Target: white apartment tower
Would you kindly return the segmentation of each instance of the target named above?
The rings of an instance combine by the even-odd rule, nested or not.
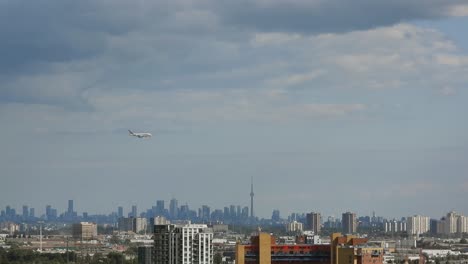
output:
[[[213,264],[213,247],[212,243],[213,237],[213,231],[204,224],[197,224],[177,225],[170,224],[166,225],[154,225],[154,264]]]
[[[411,216],[407,218],[407,223],[406,227],[408,235],[418,235],[423,234],[429,232],[430,228],[430,218],[425,216],[415,215],[416,216]]]
[[[457,212],[452,211],[452,212],[447,213],[446,217],[442,218],[440,222],[439,229],[438,228],[439,233],[451,236],[450,235],[458,233],[459,234],[468,232],[468,217],[455,213]]]

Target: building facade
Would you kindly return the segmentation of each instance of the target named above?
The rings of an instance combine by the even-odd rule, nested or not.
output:
[[[276,239],[268,233],[260,233],[256,236],[251,237],[251,243],[246,245],[237,243],[236,248],[236,264],[321,264],[325,263],[338,264],[383,264],[383,248],[367,247],[367,239],[353,236],[342,236],[338,232],[331,236],[331,244],[326,244],[316,245],[299,243],[291,244],[276,244]]]
[[[321,228],[321,217],[320,213],[311,212],[306,215],[306,229],[314,232],[314,234],[320,234]]]
[[[213,247],[212,243],[213,237],[213,231],[205,225],[197,224],[176,225],[170,224],[166,225],[154,225],[154,264],[213,264]]]
[[[357,232],[357,226],[356,215],[355,213],[347,212],[342,214],[342,227],[343,233],[348,234],[352,234]]]
[[[93,239],[97,237],[97,225],[96,223],[84,222],[79,222],[81,223],[76,223],[72,225],[72,235],[74,239],[87,240]]]
[[[417,235],[426,233],[430,231],[430,218],[425,216],[416,215],[414,216],[407,217],[407,231],[408,235]]]

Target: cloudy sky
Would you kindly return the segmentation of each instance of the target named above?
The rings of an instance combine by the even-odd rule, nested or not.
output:
[[[365,0],[238,0],[170,0],[146,1],[0,0],[0,121],[2,129],[0,140],[0,207],[30,205],[42,214],[47,203],[63,211],[69,199],[74,199],[78,211],[111,213],[117,206],[147,208],[158,200],[175,198],[194,209],[206,203],[213,209],[232,204],[249,205],[250,179],[254,176],[256,215],[269,218],[273,209],[279,209],[283,217],[292,212],[318,211],[325,215],[338,215],[349,209],[362,216],[375,212],[388,218],[418,214],[439,217],[452,209],[468,215],[468,34],[468,2],[464,0],[401,0],[387,1]],[[141,140],[128,136],[127,129],[154,133],[151,140]]]

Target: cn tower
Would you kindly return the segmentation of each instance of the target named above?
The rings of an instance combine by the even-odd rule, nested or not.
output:
[[[250,192],[251,201],[250,214],[252,221],[254,218],[254,209],[253,207],[254,203],[254,199],[253,184],[253,176],[251,179],[251,194]]]

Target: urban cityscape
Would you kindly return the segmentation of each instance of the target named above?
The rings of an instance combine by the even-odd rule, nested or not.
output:
[[[189,204],[179,205],[176,198],[171,199],[168,204],[163,200],[157,200],[155,206],[139,211],[137,205],[127,208],[120,206],[109,214],[92,215],[74,210],[74,200],[68,200],[67,208],[63,213],[49,205],[45,205],[45,214],[35,215],[36,210],[25,205],[20,210],[7,206],[0,212],[0,249],[25,249],[57,256],[56,263],[61,263],[59,259],[71,263],[101,263],[105,260],[111,263],[233,263],[349,263],[348,259],[354,259],[355,263],[424,263],[429,262],[464,263],[468,261],[468,217],[452,211],[438,219],[417,215],[387,219],[374,213],[370,216],[358,216],[352,212],[343,212],[341,217],[325,216],[319,212],[295,213],[283,217],[278,209],[273,210],[270,219],[255,217],[254,188],[252,183],[250,197],[250,206],[232,205],[212,210],[207,204],[196,210],[190,209]],[[1,263],[9,263],[2,251]]]

